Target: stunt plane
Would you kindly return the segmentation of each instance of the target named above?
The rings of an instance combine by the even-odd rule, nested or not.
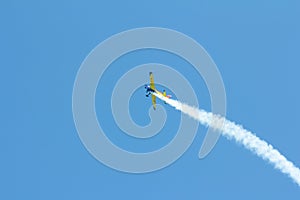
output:
[[[149,73],[150,81],[150,85],[145,85],[146,93],[146,97],[150,97],[149,96],[151,93],[152,101],[153,108],[155,111],[156,107],[156,96],[152,94],[155,93],[156,93],[168,98],[172,97],[170,96],[172,95],[167,95],[165,90],[162,91],[164,92],[161,92],[155,89],[154,79],[153,74],[152,72]]]

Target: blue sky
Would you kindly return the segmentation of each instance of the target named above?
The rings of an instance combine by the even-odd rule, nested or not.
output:
[[[295,1],[285,1],[281,3],[267,0],[246,2],[236,1],[145,1],[110,1],[106,3],[99,1],[53,1],[45,2],[29,0],[3,2],[0,9],[1,33],[1,119],[0,134],[1,158],[0,199],[197,199],[201,198],[208,199],[299,199],[300,188],[286,176],[236,143],[221,137],[213,151],[204,160],[199,160],[197,156],[207,128],[200,126],[195,140],[190,148],[180,159],[170,166],[160,171],[141,175],[123,173],[110,169],[99,162],[88,153],[78,137],[72,117],[72,92],[74,80],[81,63],[91,50],[102,41],[112,35],[131,28],[154,26],[169,28],[182,32],[193,38],[205,48],[217,65],[223,78],[227,95],[227,118],[242,125],[270,143],[296,165],[300,167],[300,137],[298,128],[300,108],[299,78],[300,14],[300,4]],[[188,66],[184,61],[166,53],[155,51],[142,51],[117,60],[105,75],[101,86],[109,95],[115,79],[135,65],[150,62],[169,64],[186,76],[193,86],[197,86],[197,95],[200,106],[206,110],[210,109],[209,94],[201,77],[196,75],[192,69],[182,70],[182,66]],[[109,111],[102,113],[109,101],[109,97],[104,97],[103,103],[96,102],[97,111],[107,116],[102,123],[104,128],[113,130],[108,137],[115,143],[123,148],[138,152],[160,148],[174,137],[179,114],[164,104],[169,116],[166,126],[159,136],[146,141],[139,141],[125,136],[117,129]],[[143,125],[147,124],[149,119],[147,114],[150,104],[150,99],[145,99],[143,87],[134,94],[130,103],[130,110],[136,123]],[[125,66],[121,70],[117,69],[118,64]],[[98,92],[95,99],[99,99]]]

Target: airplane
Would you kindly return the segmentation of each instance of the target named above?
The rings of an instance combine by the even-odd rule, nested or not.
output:
[[[150,83],[149,85],[145,85],[146,93],[146,97],[149,97],[150,93],[151,94],[152,100],[153,109],[156,110],[156,96],[152,94],[152,93],[156,93],[168,98],[171,98],[171,95],[167,95],[165,90],[162,91],[164,92],[161,92],[155,89],[154,78],[153,74],[151,71],[149,74],[150,79]]]

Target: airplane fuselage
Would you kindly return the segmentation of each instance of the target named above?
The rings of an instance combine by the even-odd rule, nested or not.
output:
[[[146,97],[149,97],[150,94],[156,92],[155,90],[150,87],[150,85],[145,85],[146,93]]]

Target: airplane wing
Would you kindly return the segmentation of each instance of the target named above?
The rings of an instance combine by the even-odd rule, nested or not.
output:
[[[150,88],[153,90],[155,90],[155,87],[153,73],[151,72],[149,73],[150,79]],[[152,93],[152,102],[154,110],[156,109],[156,95],[155,97]]]
[[[154,110],[156,110],[156,96],[152,94],[152,102]]]
[[[150,88],[154,90],[155,90],[154,80],[153,73],[151,72],[149,73],[150,79]]]

